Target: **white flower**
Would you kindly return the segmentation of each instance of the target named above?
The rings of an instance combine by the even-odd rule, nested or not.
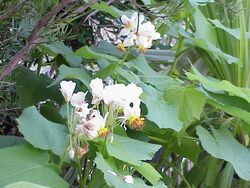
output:
[[[66,102],[69,102],[71,98],[75,88],[76,85],[77,84],[71,81],[61,81],[60,85],[61,89],[60,90],[65,99]]]
[[[127,86],[126,101],[131,102],[140,100],[139,98],[140,96],[143,92],[142,88],[135,85],[134,83],[131,83],[128,85]]]
[[[132,117],[140,117],[141,112],[140,107],[140,102],[139,104],[138,106],[138,104],[134,104],[133,102],[133,105],[129,104],[126,105],[126,107],[125,105],[123,109],[124,117],[127,121],[128,120]]]
[[[87,115],[89,114],[90,110],[88,107],[88,103],[83,103],[83,104],[77,107],[75,112],[76,112],[77,115],[82,119],[86,119]]]
[[[156,40],[161,38],[159,33],[157,32],[156,31],[155,27],[152,23],[148,21],[148,22],[142,24],[142,26],[141,24],[137,33],[137,36],[143,36],[147,37],[152,40]]]
[[[124,99],[127,92],[126,87],[124,84],[115,84],[113,85],[109,85],[105,87],[104,92],[103,99],[105,104],[110,105],[111,105],[118,108],[123,106],[123,99]]]
[[[124,47],[126,47],[133,46],[135,43],[135,39],[136,41],[137,37],[135,33],[130,33],[130,35],[129,33],[125,39],[124,39],[123,43]]]
[[[90,138],[88,139],[93,139],[99,136],[98,135],[99,130],[105,127],[105,125],[107,117],[108,114],[106,114],[104,118],[101,115],[99,111],[95,110],[90,114],[90,116],[88,120],[84,120],[83,125],[83,130],[85,134]]]
[[[85,99],[86,93],[82,92],[77,92],[79,93],[74,93],[71,98],[70,102],[73,107],[75,107],[75,111],[77,115],[81,118],[87,118],[85,117],[89,114],[90,110],[88,107],[88,103],[85,102]]]
[[[68,152],[69,152],[69,155],[70,159],[73,159],[75,154],[75,152],[73,148],[71,147]]]
[[[124,35],[122,36],[128,35],[131,31],[135,31],[137,30],[137,26],[141,24],[143,22],[144,18],[144,16],[143,15],[139,15],[139,21],[138,18],[138,14],[140,13],[134,12],[131,17],[132,18],[128,18],[126,15],[122,15],[121,20],[122,23],[124,28],[121,30],[120,35]]]
[[[104,86],[102,80],[98,78],[94,78],[96,79],[91,80],[90,85],[90,89],[91,87],[93,97],[92,104],[95,104],[99,102],[103,99]]]
[[[83,92],[77,92],[79,93],[74,93],[71,98],[70,102],[72,106],[78,108],[76,107],[80,107],[84,102],[85,104],[85,98],[86,94]]]
[[[138,47],[143,46],[145,48],[151,48],[153,40],[145,36],[140,36],[138,37],[137,37],[136,41],[136,45],[138,45]]]
[[[127,175],[123,177],[123,179],[126,183],[130,184],[134,184],[134,180],[132,176],[131,175]]]
[[[77,135],[78,134],[80,136],[82,136],[85,132],[84,133],[84,128],[83,124],[78,124],[75,129]]]

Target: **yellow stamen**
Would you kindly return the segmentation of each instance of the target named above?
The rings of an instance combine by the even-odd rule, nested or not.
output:
[[[145,49],[145,47],[141,45],[142,46],[138,46],[138,52],[143,53],[145,53],[147,49],[146,47]]]
[[[126,50],[126,49],[123,43],[118,43],[117,47],[120,52],[125,52]]]
[[[108,128],[105,127],[101,128],[98,132],[98,136],[102,138],[105,138],[110,132],[110,130]]]
[[[139,117],[135,116],[131,116],[128,120],[128,122],[132,129],[138,130],[143,129],[144,125],[144,118]]]
[[[133,27],[133,23],[129,21],[129,23],[128,21],[126,25],[125,23],[125,28],[128,29],[132,29]]]

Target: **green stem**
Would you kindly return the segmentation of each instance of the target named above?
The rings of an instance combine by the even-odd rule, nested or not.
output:
[[[124,62],[125,63],[126,60],[129,54],[129,51],[127,50],[124,55],[122,61],[121,59],[120,64],[121,66]]]
[[[192,187],[187,180],[181,173],[180,171],[179,173],[179,170],[167,160],[164,160],[164,162],[168,163],[169,167],[170,165],[175,172],[176,170],[176,172],[183,180],[187,186],[188,188],[192,188]]]
[[[173,60],[173,64],[169,72],[169,76],[170,75],[176,72],[176,66],[179,58],[181,54],[181,49],[184,39],[185,38],[179,35],[179,42],[175,57],[174,62]]]

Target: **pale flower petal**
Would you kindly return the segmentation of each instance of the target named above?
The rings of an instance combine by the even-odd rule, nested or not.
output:
[[[75,152],[73,148],[71,147],[68,152],[69,154],[70,159],[73,159],[75,154]]]
[[[74,93],[71,98],[70,102],[72,106],[77,107],[81,106],[85,101],[85,96],[87,95],[83,92],[77,92],[79,93]]]
[[[96,78],[92,80],[91,79],[90,85],[90,89],[91,87],[93,97],[92,104],[95,104],[99,102],[103,99],[104,86],[102,80],[100,78]]]
[[[60,90],[65,99],[66,102],[69,102],[71,98],[75,88],[76,85],[77,84],[71,81],[62,81],[60,84],[61,88]]]
[[[127,175],[123,177],[123,179],[126,183],[130,184],[134,184],[134,180],[132,176],[131,175]]]

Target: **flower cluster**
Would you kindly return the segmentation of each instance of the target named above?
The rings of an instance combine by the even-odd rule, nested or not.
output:
[[[124,15],[121,17],[121,21],[123,25],[123,27],[119,34],[121,38],[124,38],[124,40],[119,39],[117,43],[118,43],[118,49],[123,52],[126,51],[126,47],[128,47],[136,45],[138,49],[139,52],[143,53],[149,48],[151,48],[153,41],[161,38],[159,33],[157,32],[156,31],[155,27],[150,21],[144,22],[144,16],[136,12],[132,14],[131,18],[128,18],[128,17]]]
[[[110,134],[117,123],[124,127],[127,123],[132,129],[142,129],[144,125],[144,120],[141,116],[140,104],[141,102],[140,96],[143,92],[141,88],[132,83],[128,85],[122,84],[110,84],[105,86],[102,80],[98,78],[91,80],[90,86],[92,97],[91,103],[88,103],[85,99],[87,93],[81,92],[74,93],[76,83],[69,81],[62,81],[60,84],[61,88],[60,90],[67,104],[67,116],[70,135],[70,144],[68,148],[70,157],[74,159],[75,153],[80,157],[87,152],[88,149],[85,143],[79,143],[79,137],[83,137],[87,140],[92,140],[96,138],[105,138]]]

